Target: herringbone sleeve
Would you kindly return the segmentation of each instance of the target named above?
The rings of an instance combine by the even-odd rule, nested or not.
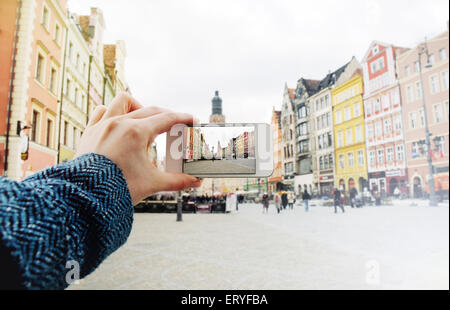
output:
[[[125,178],[116,164],[104,156],[96,154],[87,154],[69,162],[42,171],[20,182],[13,181],[0,177],[0,288],[46,289],[64,289],[69,285],[66,276],[72,266],[68,262],[74,261],[79,264],[81,279],[89,274],[109,255],[125,243],[130,233],[133,220],[132,202]]]

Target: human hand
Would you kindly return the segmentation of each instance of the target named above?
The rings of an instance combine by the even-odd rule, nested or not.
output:
[[[185,124],[189,125],[193,123],[192,114],[178,113],[166,109],[155,107],[144,107],[127,93],[120,93],[113,101],[110,107],[99,106],[95,109],[78,146],[76,157],[89,153],[96,153],[107,157],[119,166],[127,182],[131,197],[134,205],[154,193],[162,191],[174,191],[201,186],[201,180],[189,175],[178,173],[169,173],[161,171],[152,165],[149,158],[149,149],[155,139],[158,135],[168,131],[174,124]]]

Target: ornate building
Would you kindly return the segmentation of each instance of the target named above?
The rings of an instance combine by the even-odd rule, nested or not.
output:
[[[219,96],[219,91],[215,91],[215,96],[212,100],[212,113],[210,117],[210,123],[220,124],[224,124],[225,122],[225,117],[222,113],[222,100]]]

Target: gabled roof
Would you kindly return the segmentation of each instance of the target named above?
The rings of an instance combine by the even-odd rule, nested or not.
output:
[[[309,96],[315,93],[315,89],[316,89],[320,81],[319,80],[315,80],[309,79],[300,78],[297,83],[301,83],[305,88]]]
[[[347,67],[349,65],[350,61],[335,71],[330,73],[323,79],[319,82],[315,91],[316,93],[335,84],[336,82]]]

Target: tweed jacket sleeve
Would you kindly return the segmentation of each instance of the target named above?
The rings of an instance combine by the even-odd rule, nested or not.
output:
[[[0,288],[27,289],[65,289],[76,276],[74,272],[78,263],[80,279],[90,273],[109,255],[125,243],[130,233],[133,220],[132,202],[126,181],[118,166],[106,157],[96,154],[86,154],[72,161],[49,168],[19,182],[0,177]]]

